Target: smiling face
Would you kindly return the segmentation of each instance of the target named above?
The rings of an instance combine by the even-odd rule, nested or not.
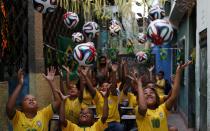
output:
[[[159,104],[158,100],[159,98],[156,92],[155,93],[155,89],[147,87],[147,88],[144,89],[144,95],[147,105],[147,106],[149,109],[153,109],[157,107],[159,105],[158,102]]]
[[[87,108],[83,109],[82,109],[79,116],[79,125],[82,126],[92,126],[94,122],[94,116],[92,110],[91,110]]]
[[[35,97],[31,95],[26,95],[23,100],[22,102],[22,106],[23,112],[37,112],[38,108],[38,105]]]

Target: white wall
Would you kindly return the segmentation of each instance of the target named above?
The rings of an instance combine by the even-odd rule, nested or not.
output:
[[[207,7],[210,5],[210,1],[208,0],[197,0],[197,23],[196,40],[196,127],[198,130],[199,126],[199,115],[200,101],[199,97],[200,95],[199,91],[200,79],[199,81],[200,75],[200,71],[199,62],[200,64],[199,57],[200,57],[199,54],[200,49],[199,48],[199,32],[200,32],[205,29],[209,27],[210,25],[210,7]],[[210,79],[207,79],[207,100],[207,121],[207,130],[210,131]],[[209,41],[210,35],[210,30],[207,29],[207,48],[208,52],[207,57],[207,74],[208,74],[207,78],[210,78],[210,46],[208,46],[210,43],[210,39]]]

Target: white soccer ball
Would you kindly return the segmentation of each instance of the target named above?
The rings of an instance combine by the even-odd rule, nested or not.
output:
[[[156,20],[151,22],[147,29],[147,35],[148,37],[151,41],[153,43],[156,45],[160,45],[169,43],[173,38],[173,34],[174,32],[172,27],[169,21],[162,19],[158,19]]]
[[[136,60],[138,63],[142,63],[147,61],[148,57],[146,53],[142,51],[140,51],[136,53]]]
[[[121,26],[116,24],[114,24],[109,27],[110,35],[113,37],[119,35],[119,34],[121,30]]]
[[[112,25],[120,25],[120,22],[114,19],[110,21],[109,23],[110,27]]]
[[[95,38],[97,34],[99,34],[100,29],[98,24],[95,22],[88,22],[84,24],[83,27],[83,32],[87,38],[88,37],[90,39],[91,39]]]
[[[77,23],[78,25],[79,19],[79,18],[77,14],[73,12],[66,12],[63,16],[64,22],[67,27],[71,29],[72,28],[76,27]]]
[[[78,65],[86,66],[90,66],[94,63],[96,55],[96,50],[93,43],[91,42],[87,42],[89,43],[85,43],[77,45],[74,49],[73,52],[74,59],[80,64]]]
[[[57,4],[56,0],[33,0],[33,3],[34,9],[41,13],[48,13],[52,12],[57,8]]]
[[[76,32],[72,34],[72,39],[74,43],[82,43],[84,40],[84,35],[83,34],[79,32]]]
[[[147,41],[147,37],[146,34],[142,33],[139,33],[137,37],[138,42],[142,44],[143,44]]]
[[[165,16],[165,10],[161,7],[158,5],[156,5],[152,7],[149,11],[149,15],[148,16],[151,21],[153,21],[157,19],[163,19]]]

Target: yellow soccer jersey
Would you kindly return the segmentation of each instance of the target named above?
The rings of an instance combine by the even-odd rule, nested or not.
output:
[[[91,95],[86,88],[84,88],[83,93],[82,107],[83,108],[93,105],[92,104],[93,99]]]
[[[53,116],[53,112],[52,105],[50,105],[45,108],[37,112],[37,114],[34,118],[30,119],[25,116],[25,114],[17,110],[16,111],[15,115],[12,120],[13,130],[16,131],[48,131],[48,125],[49,121],[52,117]]]
[[[159,96],[163,96],[164,95],[165,81],[164,79],[160,80],[157,80],[156,84],[161,87],[157,87],[156,89]]]
[[[65,111],[66,119],[70,120],[72,123],[78,124],[79,115],[81,110],[81,103],[80,103],[78,98],[77,98],[73,100],[69,99],[68,98],[65,102]]]
[[[67,120],[67,126],[66,127],[62,127],[62,131],[105,131],[103,130],[107,128],[107,124],[106,123],[102,123],[101,119],[100,119],[94,123],[91,127],[80,127],[77,125]]]
[[[136,107],[136,121],[138,128],[139,131],[168,131],[168,126],[167,122],[168,110],[166,108],[165,103],[161,105],[155,110],[152,110],[148,109],[145,116],[141,116],[138,112],[138,107]]]
[[[108,98],[108,103],[109,111],[108,120],[107,118],[106,122],[111,122],[113,121],[120,122],[120,117],[118,109],[118,96],[114,96],[110,94]],[[102,118],[103,111],[104,99],[100,93],[100,91],[99,93],[97,90],[96,95],[94,99],[96,106],[96,112],[100,119],[101,116]]]
[[[129,104],[128,106],[131,107],[136,107],[137,105],[136,96],[132,93],[128,92],[128,93],[129,94],[125,95],[122,90],[120,93],[120,105],[126,98],[128,100]]]

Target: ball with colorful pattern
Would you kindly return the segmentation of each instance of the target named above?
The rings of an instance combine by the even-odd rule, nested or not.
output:
[[[142,51],[140,51],[136,53],[136,59],[137,63],[143,63],[147,61],[148,57],[146,53]]]
[[[110,34],[112,37],[117,36],[119,35],[121,30],[121,26],[117,24],[113,24],[112,26],[111,24],[109,28]]]
[[[66,26],[70,29],[76,27],[77,23],[78,25],[79,19],[79,18],[77,14],[73,12],[67,12],[63,15],[63,19]]]
[[[80,32],[76,32],[72,34],[72,39],[74,43],[82,43],[84,40],[84,35]]]
[[[149,12],[148,16],[151,21],[153,21],[157,19],[163,19],[165,16],[165,10],[161,7],[158,5],[156,5],[152,7],[151,8],[149,11]]]
[[[83,27],[83,32],[87,38],[92,39],[96,37],[99,33],[100,32],[100,28],[98,24],[95,22],[88,22],[84,24]]]
[[[80,65],[85,66],[89,66],[93,65],[93,64],[95,61],[96,54],[96,50],[93,43],[91,42],[86,43],[79,44],[74,48],[73,53],[74,58],[79,64]]]
[[[173,36],[174,32],[172,27],[169,21],[162,19],[158,19],[156,20],[151,22],[147,29],[147,36],[150,41],[156,45],[168,44],[173,38]]]
[[[110,27],[112,25],[120,25],[120,22],[114,19],[112,19],[109,23]]]
[[[41,13],[49,13],[54,12],[54,11],[57,7],[57,1],[55,0],[32,0],[33,4],[35,10]]]
[[[146,34],[142,33],[138,33],[137,39],[139,43],[143,44],[147,41],[147,37]]]

